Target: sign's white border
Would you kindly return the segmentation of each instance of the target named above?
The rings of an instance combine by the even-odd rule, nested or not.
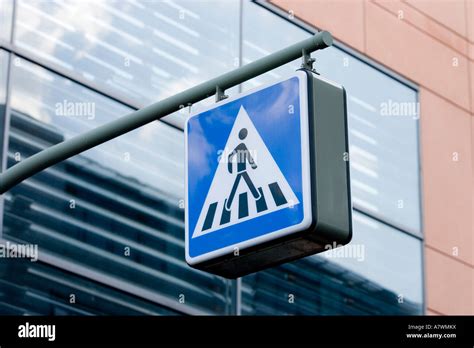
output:
[[[219,257],[227,254],[231,254],[236,249],[241,250],[291,234],[309,228],[312,222],[311,201],[311,189],[309,141],[308,88],[307,76],[305,72],[301,71],[297,71],[294,75],[280,80],[274,83],[256,88],[224,100],[192,114],[187,120],[184,127],[185,135],[185,256],[188,264],[193,265]],[[296,76],[299,80],[300,106],[301,142],[302,166],[302,191],[303,195],[302,199],[304,218],[299,224],[291,226],[231,245],[194,257],[189,256],[189,251],[188,196],[188,123],[190,119],[210,110],[228,103],[242,98],[248,95],[290,79]],[[217,231],[211,233],[219,233]]]

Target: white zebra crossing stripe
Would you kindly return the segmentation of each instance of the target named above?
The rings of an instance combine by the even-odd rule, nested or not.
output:
[[[245,109],[241,107],[231,131],[224,150],[224,154],[231,153],[236,149],[245,145],[252,158],[237,156],[233,157],[232,173],[229,172],[229,164],[225,158],[221,158],[192,236],[194,238],[259,216],[297,205],[299,201],[281,171],[249,117]],[[229,209],[224,205],[231,195],[231,191],[236,181],[239,180]],[[247,161],[245,169],[238,173],[238,160]],[[247,179],[253,184],[256,190],[253,194]],[[246,130],[243,139],[241,132],[244,128]],[[239,211],[243,212],[239,218]],[[242,177],[237,179],[238,174]]]

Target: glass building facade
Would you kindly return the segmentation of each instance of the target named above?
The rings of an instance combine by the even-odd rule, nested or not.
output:
[[[184,145],[182,128],[188,113],[214,102],[211,98],[92,149],[37,174],[4,194],[0,202],[0,235],[3,242],[38,244],[39,261],[0,258],[0,314],[143,315],[207,314],[216,315],[391,315],[424,313],[423,264],[417,117],[394,118],[381,115],[381,104],[400,101],[417,103],[417,88],[342,45],[338,44],[316,54],[316,69],[324,76],[346,87],[348,104],[354,236],[350,245],[343,248],[345,257],[316,255],[235,280],[228,280],[189,268],[184,261]],[[158,1],[0,0],[0,155],[3,170],[44,149],[227,71],[243,65],[311,35],[314,31],[264,4],[241,0],[162,0]],[[231,95],[289,75],[301,65],[298,60],[227,91]]]

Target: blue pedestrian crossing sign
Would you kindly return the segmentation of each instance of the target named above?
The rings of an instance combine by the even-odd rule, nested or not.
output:
[[[249,273],[285,259],[284,255],[271,256],[277,251],[295,259],[295,252],[282,249],[281,244],[290,244],[297,234],[310,228],[315,222],[312,201],[315,197],[312,190],[310,125],[308,93],[309,79],[307,72],[298,72],[295,76],[218,103],[191,116],[187,121],[185,129],[186,147],[186,211],[185,215],[186,237],[186,260],[191,266],[232,278]],[[299,248],[305,251],[305,246],[293,244],[292,249]]]

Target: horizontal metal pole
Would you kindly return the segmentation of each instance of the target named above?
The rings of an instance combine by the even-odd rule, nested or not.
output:
[[[101,126],[50,147],[12,166],[0,175],[0,193],[2,194],[29,177],[51,166],[103,143],[170,114],[189,104],[193,104],[215,94],[217,86],[225,90],[301,57],[303,50],[311,52],[331,46],[333,41],[330,32],[322,31],[307,39],[248,64],[153,104]]]

